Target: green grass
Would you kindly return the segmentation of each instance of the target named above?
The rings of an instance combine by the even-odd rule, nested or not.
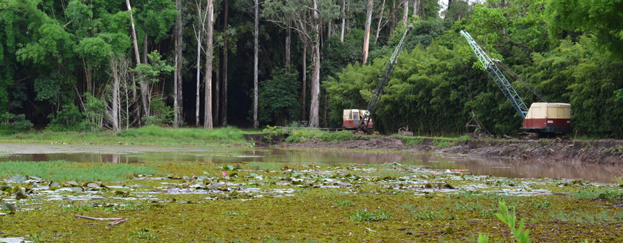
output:
[[[452,146],[459,143],[469,140],[470,138],[469,136],[451,137],[432,137],[412,136],[408,136],[394,135],[400,138],[406,146],[411,146],[415,145],[424,144],[425,139],[430,139],[430,144],[435,145],[440,148]]]
[[[353,131],[347,131],[331,132],[313,129],[299,129],[301,130],[296,130],[290,134],[286,140],[286,142],[291,143],[299,143],[313,141],[331,142],[352,140],[365,139],[369,139],[377,136],[366,136],[354,133]]]
[[[245,164],[245,168],[249,169],[258,170],[279,170],[286,166],[286,163],[266,162],[249,162]]]
[[[67,181],[71,180],[80,181],[118,181],[128,179],[132,173],[137,174],[154,174],[159,171],[150,166],[127,164],[113,164],[91,163],[75,163],[63,161],[43,162],[13,161],[0,163],[0,177],[8,177],[16,174],[34,176],[49,180],[62,181]]]
[[[254,131],[250,132],[241,130],[234,127],[217,128],[213,129],[193,128],[182,128],[176,129],[153,126],[147,126],[139,128],[133,128],[116,133],[111,131],[69,132],[35,131],[10,135],[0,136],[0,141],[9,142],[35,142],[58,143],[84,143],[107,144],[157,145],[184,145],[199,146],[229,144],[248,144],[252,143],[245,140],[243,134],[246,133],[258,133]]]
[[[380,210],[372,212],[371,212],[367,210],[357,210],[349,215],[352,221],[357,222],[365,221],[368,222],[372,222],[388,220],[391,218],[391,214],[384,210]]]

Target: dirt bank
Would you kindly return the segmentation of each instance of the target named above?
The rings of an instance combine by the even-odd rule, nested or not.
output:
[[[386,150],[416,152],[426,152],[460,154],[476,157],[495,157],[534,160],[562,161],[601,164],[623,164],[623,140],[604,140],[582,141],[560,140],[469,140],[456,143],[448,147],[438,147],[434,145],[432,139],[426,139],[423,144],[406,146],[400,138],[394,137],[382,137],[368,140],[359,140],[335,142],[310,142],[293,144],[285,143],[279,145],[285,148],[322,148],[368,150]]]

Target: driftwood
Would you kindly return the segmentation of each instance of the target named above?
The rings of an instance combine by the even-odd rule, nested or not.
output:
[[[125,222],[129,219],[125,218],[101,218],[91,217],[79,215],[74,215],[74,217],[84,219],[94,220],[103,221],[113,221],[106,226],[106,228],[117,225],[121,223]]]

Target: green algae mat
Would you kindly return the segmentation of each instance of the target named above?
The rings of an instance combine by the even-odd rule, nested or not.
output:
[[[513,234],[507,225],[497,217],[499,202],[505,202],[524,223],[524,228],[530,230],[531,242],[582,242],[586,240],[613,242],[620,238],[623,221],[623,194],[618,184],[604,184],[573,180],[549,179],[515,179],[472,175],[464,171],[423,169],[416,166],[393,163],[380,164],[324,165],[300,163],[264,163],[222,164],[199,162],[153,161],[135,165],[111,164],[96,169],[103,173],[116,173],[114,177],[81,181],[56,179],[59,169],[36,175],[2,173],[0,181],[0,238],[18,237],[35,242],[362,242],[477,242],[479,235],[489,235],[489,242],[514,242]],[[89,166],[102,166],[95,163],[65,163],[52,165],[57,169],[82,168],[85,172]]]

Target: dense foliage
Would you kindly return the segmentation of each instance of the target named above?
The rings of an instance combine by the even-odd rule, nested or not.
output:
[[[466,29],[491,56],[501,60],[551,102],[563,102],[572,104],[574,129],[577,133],[597,137],[623,137],[623,111],[615,93],[623,87],[621,60],[611,58],[612,53],[599,48],[600,40],[588,32],[571,39],[548,38],[548,19],[545,14],[548,4],[542,1],[525,0],[521,1],[488,1],[472,9],[468,18],[454,22],[453,26],[445,27],[441,24],[434,24],[437,20],[418,20],[415,26],[436,26],[440,29],[425,32],[415,31],[409,39],[421,39],[417,47],[404,51],[383,96],[377,112],[377,128],[387,132],[395,132],[399,127],[407,126],[416,133],[430,135],[463,133],[473,111],[489,130],[497,134],[512,134],[517,132],[523,121],[479,64],[464,38],[459,35],[458,30]],[[374,91],[377,75],[383,72],[388,56],[377,59],[369,66],[350,65],[334,78],[330,78],[325,84],[329,96],[330,118],[335,126],[341,122],[341,109],[357,107],[365,107]],[[528,104],[539,100],[517,81],[512,83]],[[433,37],[433,43],[425,41],[433,33],[444,33]],[[393,36],[399,36],[403,30],[397,29]]]
[[[591,137],[623,138],[623,45],[621,13],[623,6],[622,1],[534,0],[489,0],[476,4],[461,0],[442,1],[426,0],[408,1],[393,0],[374,2],[369,64],[361,65],[365,32],[366,0],[322,1],[300,1],[295,7],[278,1],[260,1],[259,70],[259,118],[263,125],[281,125],[309,118],[310,104],[319,104],[320,125],[341,127],[342,109],[365,108],[387,63],[407,24],[413,27],[374,117],[376,129],[391,134],[404,125],[421,135],[462,134],[473,113],[494,134],[515,134],[521,125],[521,118],[483,69],[459,30],[466,30],[492,57],[500,60],[551,102],[563,102],[572,104],[574,133]],[[197,1],[151,0],[131,0],[132,12],[123,1],[0,0],[0,109],[5,115],[2,125],[3,133],[46,127],[55,130],[91,130],[112,127],[113,118],[124,129],[148,124],[175,125],[174,117],[181,115],[181,125],[195,125],[206,105],[204,89],[207,75],[212,77],[212,110],[216,126],[248,126],[252,124],[253,84],[254,2],[249,0],[234,1],[224,0],[215,1],[213,72],[205,74],[206,43],[197,43],[202,28]],[[527,104],[538,101],[521,83],[506,73]],[[322,84],[318,103],[310,102],[311,79],[319,76]],[[315,20],[311,8],[313,2],[318,4],[319,19]],[[319,54],[320,74],[316,76],[313,64]],[[136,51],[132,43],[132,20],[136,29]],[[174,27],[179,15],[181,28]],[[320,53],[314,52],[318,40]]]

